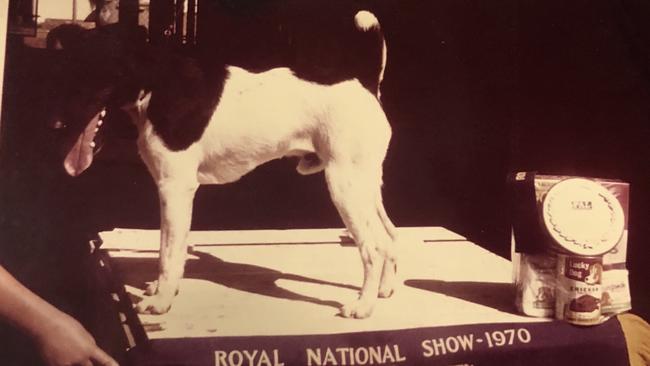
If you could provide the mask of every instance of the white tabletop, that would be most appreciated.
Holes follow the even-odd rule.
[[[363,276],[358,250],[349,241],[343,229],[214,231],[192,232],[188,240],[199,256],[190,255],[181,288],[170,312],[164,315],[140,315],[140,321],[146,326],[149,339],[222,336],[324,334],[401,329],[467,324],[542,321],[514,314],[514,293],[511,286],[512,263],[441,227],[400,228],[404,238],[398,270],[402,285],[390,299],[379,299],[373,315],[366,320],[348,319],[337,316],[338,304],[353,300],[357,295]],[[101,233],[102,249],[107,249],[135,302],[141,296],[145,282],[156,278],[159,231],[117,229]]]

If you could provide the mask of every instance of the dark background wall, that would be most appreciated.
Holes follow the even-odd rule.
[[[509,255],[509,229],[506,218],[506,173],[519,170],[620,179],[631,183],[630,240],[629,265],[632,275],[634,305],[637,312],[650,318],[650,300],[647,268],[650,209],[648,162],[650,155],[650,27],[650,6],[641,0],[545,1],[498,1],[478,0],[326,2],[283,1],[223,0],[218,3],[203,1],[203,22],[199,24],[199,48],[247,67],[265,67],[291,59],[297,46],[305,47],[316,58],[329,62],[327,48],[333,42],[325,35],[310,42],[302,38],[311,29],[327,30],[327,25],[355,8],[370,8],[381,21],[389,49],[388,64],[382,90],[384,107],[393,126],[394,137],[385,166],[385,202],[390,215],[399,226],[442,225],[505,257]],[[119,226],[154,228],[159,224],[156,191],[142,164],[137,161],[133,144],[126,148],[107,145],[106,153],[85,175],[73,180],[49,170],[61,163],[47,150],[54,140],[41,127],[42,112],[37,107],[48,94],[42,81],[47,75],[49,59],[42,52],[11,47],[8,58],[2,155],[7,196],[4,222],[15,232],[31,232],[20,240],[33,243],[20,251],[25,258],[37,242],[53,241],[46,230],[61,230],[59,250],[71,251],[64,238],[72,232],[94,232]],[[194,229],[329,227],[342,225],[327,195],[322,176],[297,176],[294,161],[280,160],[259,168],[234,185],[203,187],[197,193]],[[124,141],[129,132],[114,131]]]

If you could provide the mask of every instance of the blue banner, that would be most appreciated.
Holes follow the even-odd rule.
[[[485,324],[340,334],[291,336],[219,337],[150,340],[148,344],[135,346],[129,353],[133,365],[260,366],[283,366],[300,365],[304,366],[419,365],[579,365],[629,365],[624,337],[618,320],[612,319],[601,325],[592,327],[580,327],[561,322]]]

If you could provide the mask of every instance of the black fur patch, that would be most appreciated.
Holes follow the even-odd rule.
[[[146,29],[117,24],[86,31],[77,28],[63,27],[55,33],[50,43],[62,42],[68,56],[68,61],[60,84],[66,86],[61,94],[62,104],[60,115],[71,128],[71,133],[76,133],[83,128],[91,116],[104,107],[114,111],[135,101],[141,89],[152,92],[148,115],[156,132],[170,150],[176,151],[185,149],[200,138],[221,96],[226,75],[225,65],[214,61],[202,65],[195,59],[174,50],[149,45],[146,40]]]
[[[155,69],[158,79],[152,86],[152,96],[148,111],[148,116],[156,132],[170,150],[177,151],[186,149],[193,143],[200,139],[221,97],[227,73],[225,65],[210,65],[202,68],[197,61],[186,57],[173,55],[166,60],[158,60],[159,64]]]
[[[365,88],[373,94],[377,94],[379,87],[379,76],[382,65],[382,45],[383,40],[378,33],[359,33],[351,35],[354,41],[346,45],[352,48],[343,51],[337,58],[326,63],[315,61],[323,59],[318,55],[328,53],[321,50],[311,55],[313,59],[298,55],[296,63],[292,68],[298,78],[326,85],[332,85],[347,80],[357,78]]]
[[[103,108],[115,111],[126,102],[134,100],[137,96],[138,87],[144,82],[138,79],[138,61],[146,50],[146,29],[139,27],[126,27],[119,25],[113,25],[86,31],[77,25],[67,24],[57,27],[48,33],[47,44],[51,49],[61,46],[64,50],[50,50],[54,56],[50,65],[51,78],[46,78],[43,83],[48,90],[47,117],[46,121],[49,126],[66,126],[58,130],[63,150],[68,149],[86,127],[92,118]],[[101,129],[96,139],[97,144],[100,140],[105,129]]]
[[[379,88],[378,77],[382,69],[383,33],[378,27],[366,31],[358,30],[354,24],[354,13],[346,12],[339,14],[329,14],[325,17],[313,14],[308,23],[296,25],[293,40],[291,67],[295,74],[302,79],[326,85],[330,85],[356,78],[373,94],[377,94]]]

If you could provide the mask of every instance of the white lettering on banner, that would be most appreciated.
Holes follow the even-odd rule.
[[[490,332],[484,332],[483,337],[479,336],[475,338],[474,334],[468,334],[437,338],[427,339],[421,342],[422,351],[422,355],[427,358],[462,352],[469,352],[473,351],[475,347],[486,342],[488,348],[508,346],[516,344],[526,344],[531,342],[532,336],[529,330],[525,328],[519,328],[517,329],[511,329],[497,330]]]
[[[423,356],[428,357],[443,355],[449,353],[456,353],[461,350],[464,351],[473,351],[474,337],[473,333],[468,335],[461,335],[435,339],[429,339],[422,342],[422,348],[424,349]]]
[[[215,351],[215,366],[284,366],[284,362],[280,362],[278,349],[273,349],[270,353],[272,354],[272,358],[267,350],[237,350],[225,351],[219,350]]]
[[[384,345],[386,346],[360,347],[355,348],[351,347],[337,348],[306,348],[307,366],[355,366],[392,364],[405,362],[406,358],[400,354],[400,350],[398,345]]]
[[[525,344],[531,342],[531,335],[529,331],[525,328],[520,328],[518,329],[506,329],[501,331],[485,332],[484,334],[490,348],[495,347],[500,347],[508,345],[512,345],[516,343],[521,343]]]

